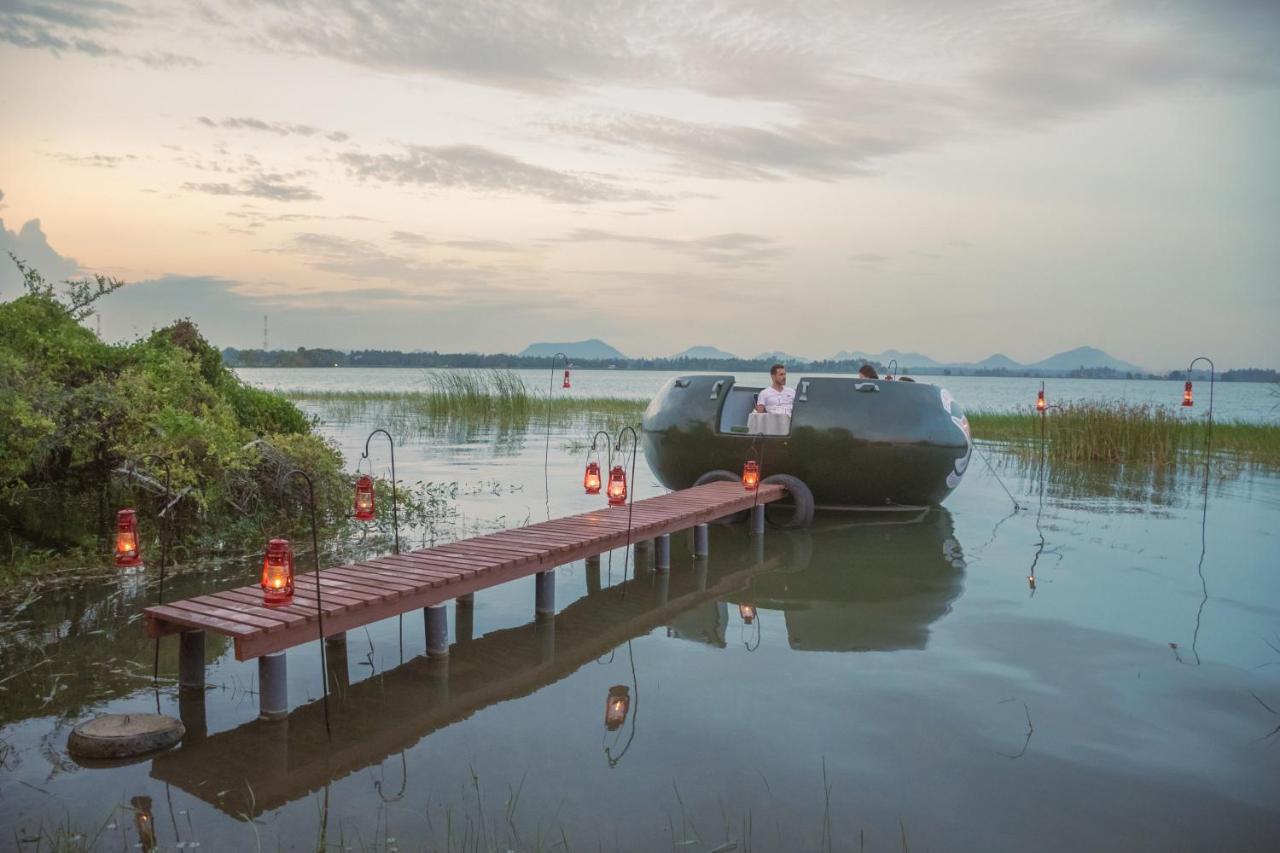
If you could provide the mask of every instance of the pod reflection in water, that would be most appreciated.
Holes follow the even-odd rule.
[[[592,461],[587,464],[584,475],[583,484],[585,493],[589,495],[600,494],[602,483],[600,467],[597,462]]]
[[[366,474],[361,476],[357,479],[354,503],[354,517],[360,521],[372,521],[375,516],[375,499],[373,478]]]
[[[263,564],[261,583],[264,594],[264,603],[268,606],[284,606],[292,603],[294,588],[294,563],[292,550],[288,539],[277,538],[270,540]]]
[[[608,505],[617,506],[625,505],[627,501],[627,484],[625,471],[621,465],[616,465],[611,469],[608,487]]]
[[[625,685],[615,685],[609,689],[606,701],[605,720],[606,729],[611,732],[617,730],[625,723],[630,703],[629,687]]]
[[[117,528],[115,536],[114,558],[116,567],[129,568],[140,566],[142,561],[138,536],[136,511],[131,508],[118,510],[117,517]]]

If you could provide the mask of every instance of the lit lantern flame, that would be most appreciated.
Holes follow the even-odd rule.
[[[751,625],[755,621],[757,614],[756,608],[748,604],[739,604],[739,613],[742,620],[746,625]]]
[[[755,460],[747,460],[744,465],[742,476],[742,484],[747,491],[755,491],[758,487],[760,480],[760,471],[758,462]]]
[[[369,475],[361,475],[357,480],[354,503],[354,517],[360,521],[372,521],[375,517],[375,499],[373,478]]]
[[[268,606],[283,606],[291,603],[294,591],[294,567],[293,554],[288,539],[271,539],[264,559],[261,582],[264,593],[264,603]]]
[[[616,465],[611,468],[607,492],[608,504],[612,506],[625,505],[627,500],[627,487],[625,471],[622,466]]]
[[[117,530],[115,538],[114,558],[116,566],[123,568],[140,566],[142,562],[138,537],[136,511],[129,508],[119,510],[117,514]]]
[[[1191,380],[1187,380],[1185,383],[1184,391],[1181,405],[1184,407],[1193,407],[1193,388]]]
[[[570,373],[569,367],[565,367],[563,378],[562,388],[567,389],[571,388]]]
[[[1044,390],[1039,390],[1036,403],[1036,410],[1039,412],[1044,412],[1047,408]]]
[[[592,461],[587,464],[584,475],[583,484],[585,493],[591,495],[599,494],[602,486],[601,472],[598,462]]]
[[[629,707],[629,688],[625,685],[615,685],[609,689],[606,703],[605,724],[608,731],[617,731],[625,722]]]

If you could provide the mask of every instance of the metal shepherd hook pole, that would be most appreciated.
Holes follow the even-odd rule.
[[[551,356],[551,366],[550,381],[546,406],[546,439],[544,453],[544,488],[547,519],[550,520],[549,496],[549,449],[551,426],[551,402],[554,391],[556,370],[556,358],[563,359],[566,369],[568,368],[568,356],[562,352],[557,352]]]
[[[390,450],[391,478],[391,497],[393,520],[394,554],[399,554],[400,550],[398,534],[397,485],[395,462],[395,445],[394,440],[387,430],[378,427],[367,436],[364,450],[361,457],[361,461],[369,459],[371,438],[380,433],[385,436],[389,444]]]
[[[163,605],[163,597],[165,574],[167,565],[168,533],[168,512],[176,502],[167,504],[158,514],[160,521],[160,567],[157,605]],[[147,454],[140,458],[138,462],[158,462],[163,468],[165,473],[164,488],[166,501],[171,493],[171,474],[169,460],[156,454]],[[153,668],[153,686],[158,683],[159,638],[156,638],[155,645]],[[157,692],[157,705],[159,700]]]
[[[289,480],[295,476],[301,477],[306,483],[311,520],[311,528],[313,543],[313,561],[315,576],[315,590],[317,611],[319,643],[322,668],[322,681],[324,716],[327,737],[331,738],[331,734],[327,684],[328,674],[324,637],[320,574],[317,514],[313,480],[301,469],[292,469],[285,474],[281,481],[282,487],[287,486]]]
[[[631,454],[630,487],[627,492],[628,504],[628,514],[624,555],[624,570],[622,594],[625,597],[627,575],[629,563],[633,508],[636,485],[635,476],[636,455],[638,446],[638,435],[633,427],[626,425],[619,429],[615,443],[614,449],[617,453],[622,453],[622,437],[625,432],[631,432]]]

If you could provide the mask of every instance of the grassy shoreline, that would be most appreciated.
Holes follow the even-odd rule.
[[[1162,467],[1187,462],[1203,452],[1207,428],[1203,415],[1187,417],[1180,410],[1144,404],[1081,401],[1057,406],[1043,417],[1045,452],[1050,462],[1134,464]],[[546,393],[533,391],[510,371],[494,371],[488,374],[432,374],[423,391],[322,391],[288,390],[279,393],[294,401],[322,404],[341,419],[374,404],[388,407],[390,417],[426,420],[448,419],[516,425],[537,423],[548,413]],[[1211,446],[1215,456],[1226,456],[1238,464],[1280,470],[1280,425],[1230,421],[1213,423]],[[968,415],[974,439],[998,444],[1020,456],[1039,455],[1042,419],[1031,409],[1018,412],[970,411]],[[648,401],[618,397],[584,397],[552,393],[549,413],[558,423],[589,415],[618,423],[638,421]]]

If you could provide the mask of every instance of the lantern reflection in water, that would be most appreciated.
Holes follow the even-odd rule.
[[[114,552],[115,565],[122,568],[139,566],[142,562],[138,537],[136,511],[131,508],[119,510],[117,517],[117,527]]]
[[[143,851],[154,851],[157,847],[157,842],[151,798],[147,796],[136,796],[131,799],[130,804],[135,814],[135,825],[138,835],[138,843]]]
[[[293,554],[288,539],[271,539],[264,559],[261,582],[264,593],[264,603],[268,606],[283,606],[292,603],[294,588],[294,573]]]
[[[757,612],[754,606],[747,604],[739,604],[739,610],[740,616],[743,622],[747,625],[752,625],[756,618]]]
[[[606,729],[611,732],[617,730],[625,723],[630,703],[630,692],[627,685],[615,685],[609,689],[606,702],[605,721]]]

